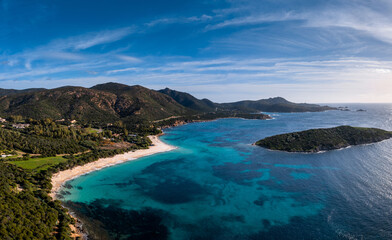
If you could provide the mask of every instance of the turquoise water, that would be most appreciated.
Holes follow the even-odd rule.
[[[142,158],[88,174],[73,180],[63,190],[63,200],[73,202],[73,209],[93,221],[97,220],[106,227],[111,238],[116,239],[392,239],[392,139],[380,143],[315,154],[287,153],[267,150],[250,144],[264,137],[282,133],[321,127],[344,125],[375,127],[392,130],[392,105],[368,105],[348,105],[352,109],[364,108],[367,112],[355,112],[331,111],[319,113],[297,113],[273,114],[274,120],[257,120],[225,119],[209,122],[190,124],[165,130],[162,140],[179,148],[173,151]]]

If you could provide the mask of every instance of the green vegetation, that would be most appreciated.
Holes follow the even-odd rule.
[[[55,89],[35,89],[23,91],[3,90],[4,95],[0,100],[0,116],[5,117],[12,121],[18,121],[17,117],[40,119],[50,118],[67,122],[75,120],[80,124],[91,124],[93,128],[101,128],[119,121],[124,123],[129,131],[138,132],[140,125],[147,125],[154,121],[176,116],[189,117],[202,114],[241,113],[255,113],[263,111],[270,112],[290,112],[321,111],[328,110],[333,108],[311,104],[298,104],[290,102],[282,98],[274,98],[255,101],[245,101],[221,104],[213,102],[207,99],[198,99],[187,93],[172,90],[167,88],[159,91],[150,90],[141,86],[130,86],[114,83],[105,83],[90,88],[74,87],[63,87]]]
[[[327,106],[322,106],[314,104],[299,104],[287,101],[286,99],[279,97],[272,98],[259,100],[255,101],[242,101],[230,103],[222,103],[224,104],[215,103],[207,99],[202,99],[200,100],[187,93],[177,91],[166,88],[165,89],[158,91],[171,97],[179,103],[184,106],[193,110],[200,112],[229,112],[227,111],[246,113],[251,113],[263,111],[266,112],[314,112],[330,110],[335,109]]]
[[[378,142],[387,139],[392,138],[392,132],[374,128],[363,128],[347,126],[339,126],[339,127],[323,129],[313,129],[305,131],[283,134],[265,138],[257,142],[256,145],[270,149],[291,152],[315,152],[338,149],[354,145],[364,144]]]
[[[204,99],[200,100],[191,95],[187,93],[177,91],[167,88],[158,91],[169,96],[182,105],[195,111],[202,112],[213,112],[217,110],[218,107],[219,109],[219,104],[214,103],[208,99]]]
[[[236,118],[253,119],[264,120],[272,118],[269,115],[263,114],[238,113],[230,111],[220,111],[222,112],[214,113],[206,113],[187,116],[172,117],[170,118],[157,121],[153,122],[156,127],[166,128],[165,127],[175,126],[188,123],[204,121],[209,121],[222,118]]]
[[[24,169],[31,170],[36,170],[40,171],[41,170],[45,170],[54,165],[67,161],[67,159],[61,156],[58,156],[54,157],[34,158],[32,158],[28,160],[15,161],[9,162],[15,165]]]
[[[259,111],[270,112],[317,112],[329,110],[336,110],[336,108],[332,108],[327,106],[322,106],[314,104],[296,103],[290,102],[283,98],[279,97],[265,99],[254,101],[242,101],[231,103],[227,103],[221,104],[223,108],[240,111],[249,112],[255,112]]]
[[[73,220],[67,215],[67,210],[62,207],[59,201],[53,201],[47,194],[47,189],[41,189],[35,177],[29,173],[22,170],[13,165],[0,162],[0,239],[69,239],[70,232],[69,225]]]
[[[70,225],[74,220],[68,216],[66,209],[62,207],[60,201],[53,201],[48,194],[51,190],[51,177],[54,173],[91,162],[95,161],[100,158],[107,157],[137,149],[149,147],[151,143],[150,139],[144,136],[149,132],[142,134],[130,134],[125,125],[120,121],[100,131],[93,129],[89,126],[61,124],[49,119],[40,120],[26,119],[18,117],[12,117],[13,121],[28,123],[29,125],[19,130],[7,122],[0,130],[0,153],[7,156],[0,159],[0,239],[70,239]]]

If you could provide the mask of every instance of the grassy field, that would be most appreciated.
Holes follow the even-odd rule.
[[[40,170],[44,170],[53,165],[56,164],[67,161],[68,160],[60,156],[55,157],[35,158],[28,159],[30,160],[16,161],[9,162],[19,167],[29,170],[35,170],[39,171]]]

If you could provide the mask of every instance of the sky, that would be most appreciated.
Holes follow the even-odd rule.
[[[164,0],[65,0],[0,0],[0,88],[24,89],[29,88],[54,88],[66,85],[89,87],[106,82],[116,82],[132,85],[138,84],[153,89],[169,88],[188,92],[199,98],[208,98],[217,102],[227,102],[248,99],[252,100],[280,96],[292,101],[313,103],[374,102],[392,102],[392,0]]]

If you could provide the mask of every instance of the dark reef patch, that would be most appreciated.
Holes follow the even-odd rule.
[[[61,190],[58,195],[64,196],[68,195],[72,195],[71,194],[69,191]]]
[[[347,236],[341,235],[335,232],[329,225],[325,219],[320,219],[320,215],[305,218],[301,217],[295,217],[291,218],[289,223],[285,225],[273,225],[270,221],[266,219],[262,220],[262,224],[266,230],[248,236],[244,239],[250,240],[269,239],[273,240],[288,239],[321,239],[332,240],[347,239]]]
[[[254,204],[259,206],[263,206],[265,202],[266,202],[268,198],[264,196],[259,197],[256,201],[255,199]]]
[[[205,195],[207,193],[202,186],[188,179],[182,178],[174,179],[167,179],[163,182],[157,183],[151,190],[146,192],[151,198],[157,201],[167,204],[177,204],[190,202],[195,200],[201,196]]]
[[[166,226],[163,225],[162,218],[165,214],[163,211],[150,208],[144,208],[138,211],[123,209],[119,207],[117,202],[110,199],[98,199],[90,203],[72,202],[67,203],[73,210],[77,211],[79,215],[82,214],[84,218],[88,218],[94,221],[96,223],[91,225],[94,229],[87,229],[90,234],[88,239],[101,239],[101,234],[93,233],[100,228],[104,229],[108,235],[108,239],[121,239],[144,240],[150,239],[163,240],[168,238],[169,232]]]
[[[167,176],[168,174],[172,174],[172,170],[178,168],[181,163],[182,165],[185,161],[185,159],[183,158],[178,159],[169,161],[167,161],[157,162],[143,169],[142,174],[152,174],[160,176]]]
[[[62,186],[67,189],[72,189],[73,187],[70,183],[67,182]]]
[[[255,179],[259,178],[263,176],[263,172],[257,170],[259,169],[252,169],[252,167],[250,164],[238,163],[224,163],[226,164],[215,166],[213,168],[213,172],[214,176],[218,177],[227,181],[232,181],[238,184],[245,185],[250,185],[249,181]]]
[[[222,221],[235,222],[239,222],[244,223],[245,221],[245,217],[243,215],[239,215],[231,214],[229,215],[221,216]]]

